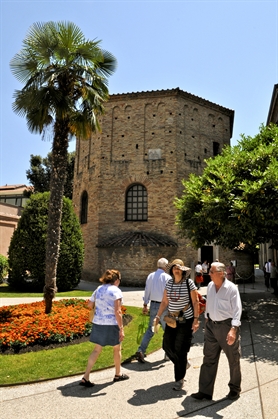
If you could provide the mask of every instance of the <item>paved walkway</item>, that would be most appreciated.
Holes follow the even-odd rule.
[[[233,402],[225,398],[229,390],[227,385],[229,378],[228,366],[225,356],[221,354],[213,401],[198,401],[191,398],[190,393],[198,391],[198,380],[202,357],[203,335],[202,328],[196,333],[189,356],[192,366],[187,372],[184,390],[180,392],[172,391],[173,377],[173,363],[163,361],[163,351],[160,350],[148,356],[146,364],[140,364],[136,361],[123,365],[123,371],[130,375],[130,380],[113,384],[114,368],[92,373],[90,378],[96,383],[95,387],[87,389],[78,385],[82,375],[33,384],[0,388],[0,419],[77,419],[108,419],[112,418],[131,419],[175,419],[181,417],[187,418],[240,419],[272,419],[277,417],[278,407],[278,299],[265,290],[261,271],[257,270],[255,284],[238,285],[245,308],[243,315],[241,332],[242,338],[242,390],[241,397]],[[123,289],[125,305],[141,306],[143,290],[136,288]],[[2,300],[1,305],[18,303],[13,299]],[[92,284],[81,283],[82,288],[91,287]],[[205,294],[206,288],[201,290]]]

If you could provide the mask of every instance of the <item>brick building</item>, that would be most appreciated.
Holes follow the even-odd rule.
[[[187,179],[190,173],[202,174],[205,159],[217,155],[225,145],[229,145],[233,127],[234,111],[228,109],[178,89],[111,95],[106,107],[106,114],[99,119],[103,132],[94,134],[87,140],[77,140],[73,195],[73,201],[76,212],[80,218],[85,244],[85,255],[83,279],[90,280],[97,280],[105,269],[112,267],[121,271],[124,284],[141,285],[145,283],[146,276],[156,268],[157,258],[164,257],[170,260],[176,257],[182,258],[187,266],[194,267],[198,259],[212,261],[218,258],[225,263],[232,259],[236,259],[234,252],[225,252],[216,246],[205,246],[197,251],[190,247],[187,242],[179,237],[175,221],[176,210],[173,204],[175,197],[182,194],[182,179]]]

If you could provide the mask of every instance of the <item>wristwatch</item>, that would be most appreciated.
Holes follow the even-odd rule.
[[[236,326],[234,326],[230,327],[236,330],[239,328]]]

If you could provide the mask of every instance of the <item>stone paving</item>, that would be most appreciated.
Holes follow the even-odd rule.
[[[225,356],[221,355],[214,393],[212,401],[198,401],[191,398],[190,393],[198,391],[198,380],[202,357],[203,338],[202,327],[196,334],[189,355],[191,367],[187,372],[184,390],[177,392],[172,391],[173,377],[173,364],[163,361],[164,353],[160,350],[148,356],[144,365],[134,361],[123,365],[123,371],[130,376],[130,380],[113,384],[114,369],[110,368],[90,374],[96,386],[92,388],[83,388],[78,385],[82,375],[37,383],[0,388],[0,419],[73,419],[77,418],[88,419],[111,419],[117,417],[123,419],[175,419],[181,417],[187,418],[240,419],[274,419],[278,413],[278,299],[265,289],[262,272],[257,270],[255,284],[238,284],[244,307],[241,330],[242,342],[242,392],[239,400],[231,401],[225,397],[229,390],[227,385],[229,378],[228,366]],[[142,306],[143,289],[135,288],[123,289],[124,305]],[[9,299],[2,299],[0,305],[17,304],[19,300]],[[93,289],[97,284],[80,283],[81,289]],[[200,290],[205,294],[205,287]]]

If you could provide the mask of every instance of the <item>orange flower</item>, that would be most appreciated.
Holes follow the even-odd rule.
[[[72,340],[78,337],[90,335],[91,324],[88,320],[88,310],[86,302],[80,299],[70,299],[53,302],[52,313],[48,315],[44,314],[45,306],[43,301],[29,304],[21,304],[14,306],[6,306],[0,308],[0,318],[2,321],[0,324],[0,344],[1,352],[12,347],[16,352],[27,345],[42,344],[48,345],[53,342],[64,342]]]

